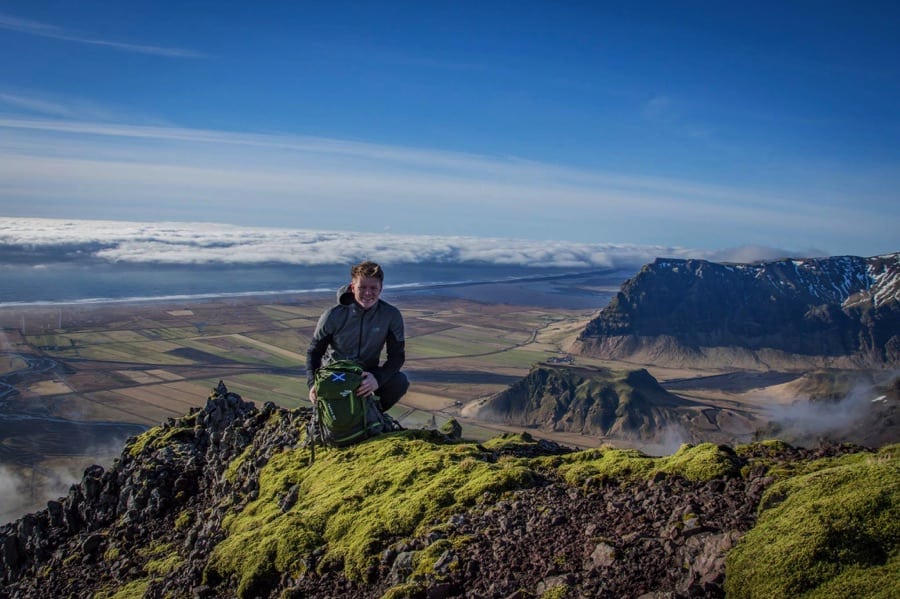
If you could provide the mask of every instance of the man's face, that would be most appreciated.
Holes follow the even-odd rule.
[[[375,305],[379,298],[382,288],[382,282],[376,278],[368,277],[356,277],[352,279],[351,284],[354,300],[364,309],[368,309]]]

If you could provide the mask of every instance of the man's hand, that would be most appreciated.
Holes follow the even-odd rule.
[[[374,392],[378,389],[379,385],[377,380],[373,374],[369,372],[364,372],[362,382],[356,390],[355,393],[360,396],[364,397]]]
[[[317,396],[316,391],[314,387],[309,388],[309,401],[314,405],[315,405],[317,398]]]

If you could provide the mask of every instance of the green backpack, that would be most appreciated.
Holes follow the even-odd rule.
[[[389,430],[377,403],[377,399],[373,394],[362,398],[355,393],[363,378],[363,368],[358,362],[347,360],[339,360],[330,363],[317,370],[315,377],[315,386],[317,398],[310,433],[310,440],[313,445],[317,442],[335,447],[344,447]]]

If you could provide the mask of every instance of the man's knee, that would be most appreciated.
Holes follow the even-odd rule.
[[[382,411],[386,411],[399,401],[399,400],[407,391],[409,387],[409,380],[403,372],[398,372],[386,381],[376,393],[379,397],[380,406]]]

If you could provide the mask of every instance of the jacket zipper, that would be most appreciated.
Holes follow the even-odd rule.
[[[358,337],[357,356],[359,356],[360,360],[362,359],[362,343],[363,327],[363,323],[365,316],[365,312],[363,311],[360,317],[359,333]]]
[[[360,319],[357,354],[361,363],[364,359],[362,353],[364,320],[369,310],[362,310]],[[373,312],[379,307],[377,303],[369,309]]]
[[[363,359],[362,351],[363,337],[363,330],[364,320],[366,316],[367,311],[362,311],[359,328],[358,345],[357,355],[358,355],[361,362]]]

